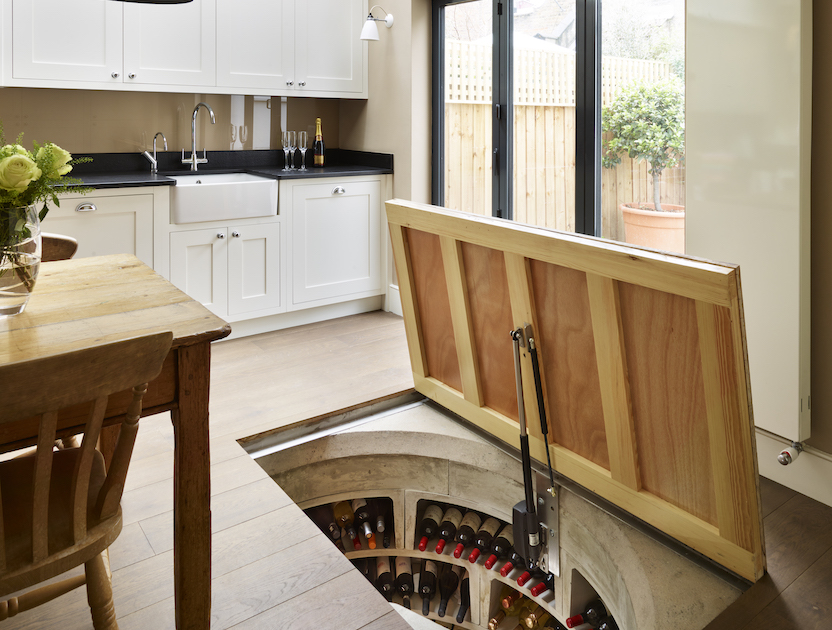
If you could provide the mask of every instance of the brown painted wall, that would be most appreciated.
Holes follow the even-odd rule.
[[[828,115],[828,105],[832,96],[832,75],[829,71],[829,65],[832,60],[832,38],[828,37],[832,24],[832,2],[813,2],[813,86],[812,169],[811,192],[812,200],[811,285],[812,347],[811,370],[812,437],[808,442],[811,446],[832,454],[832,249],[829,245],[832,238],[832,180],[828,175],[832,167],[832,122]]]
[[[7,141],[13,141],[20,132],[24,132],[23,145],[30,149],[32,142],[53,142],[73,153],[104,152],[139,152],[151,147],[154,134],[161,130],[167,139],[169,150],[190,149],[192,110],[201,101],[208,103],[215,112],[216,124],[211,126],[204,110],[198,116],[197,140],[199,149],[226,150],[230,148],[230,132],[231,96],[225,95],[41,89],[27,88],[0,88],[0,120],[3,124]],[[288,127],[293,130],[314,129],[315,117],[322,116],[327,147],[338,148],[340,101],[335,99],[311,99],[289,98],[288,103]],[[272,98],[271,148],[280,149],[280,98]],[[252,97],[246,97],[246,124],[252,127]],[[244,148],[252,148],[250,138]]]

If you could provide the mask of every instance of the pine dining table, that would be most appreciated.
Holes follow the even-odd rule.
[[[211,536],[209,432],[210,342],[229,336],[231,327],[132,255],[112,255],[43,263],[32,295],[24,313],[0,319],[0,363],[31,359],[158,331],[171,330],[174,338],[160,376],[148,385],[142,416],[170,411],[174,432],[174,564],[176,627],[180,630],[209,629],[211,609]],[[36,443],[33,425],[27,422],[2,422],[2,407],[0,403],[0,451],[5,452]],[[114,426],[102,434],[102,447],[105,453],[114,446],[117,417],[126,410],[129,392],[109,397],[107,416]],[[60,414],[58,437],[75,435],[83,423],[84,409],[69,409]],[[21,387],[37,388],[38,383],[21,383]]]

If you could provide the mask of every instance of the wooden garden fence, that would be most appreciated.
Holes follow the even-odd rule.
[[[574,53],[519,50],[515,62],[514,111],[514,218],[519,221],[574,232],[575,132]],[[445,207],[491,215],[491,46],[449,41],[446,45],[445,152]],[[623,240],[624,234],[619,205],[626,202],[651,202],[653,197],[652,179],[646,163],[625,158],[615,169],[602,169],[602,216],[604,237]],[[602,82],[602,105],[609,103],[620,86],[637,79],[656,80],[670,75],[670,66],[663,62],[604,57]],[[661,198],[664,203],[685,205],[685,168],[681,166],[663,171],[661,182]]]

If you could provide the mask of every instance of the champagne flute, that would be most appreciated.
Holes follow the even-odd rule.
[[[284,166],[283,171],[287,171],[290,170],[289,154],[290,150],[290,140],[288,131],[282,131],[282,146],[284,153]]]
[[[297,137],[295,131],[288,131],[289,137],[290,161],[290,170],[296,170],[295,163],[295,153],[297,146]]]
[[[306,130],[298,132],[298,147],[300,150],[302,158],[301,159],[301,164],[300,171],[306,171],[305,155],[308,148],[308,134]]]

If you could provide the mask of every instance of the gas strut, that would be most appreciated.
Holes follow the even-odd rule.
[[[542,434],[546,452],[548,468],[550,480],[550,488],[555,489],[554,477],[548,445],[548,424],[546,414],[539,363],[537,348],[533,337],[531,334],[531,327],[527,326],[528,343],[532,362],[533,372]]]
[[[539,531],[540,527],[536,511],[536,501],[532,482],[530,454],[524,403],[520,354],[520,345],[524,343],[524,336],[522,327],[510,332],[513,343],[518,409],[520,428],[521,461],[523,470],[525,495],[525,502],[520,502],[513,507],[513,529],[515,544],[515,551],[525,559],[530,569],[538,567],[540,555],[540,540]]]

